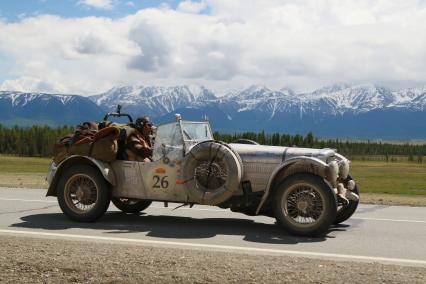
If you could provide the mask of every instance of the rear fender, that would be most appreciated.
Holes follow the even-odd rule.
[[[116,180],[114,172],[109,164],[90,157],[86,156],[73,155],[61,162],[57,167],[51,166],[49,174],[51,176],[46,179],[50,182],[46,196],[57,196],[56,188],[61,175],[63,174],[65,170],[77,164],[83,164],[92,166],[98,169],[101,173],[107,182],[114,186],[116,185]]]
[[[301,156],[288,159],[278,166],[272,173],[268,181],[267,187],[257,208],[256,214],[258,214],[267,199],[271,193],[274,186],[282,181],[289,176],[296,173],[311,173],[322,177],[323,178],[327,178],[327,169],[328,167],[326,163],[318,158]]]

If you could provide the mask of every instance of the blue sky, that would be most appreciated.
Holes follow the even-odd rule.
[[[246,87],[253,84],[264,85],[273,89],[288,87],[298,92],[309,91],[338,82],[357,84],[371,83],[397,89],[426,85],[426,33],[422,32],[426,27],[426,1],[416,0],[315,0],[184,0],[180,1],[120,0],[1,0],[0,5],[0,90],[31,91],[83,94],[96,94],[118,85],[157,85],[166,86],[188,84],[202,85],[219,92]]]
[[[43,14],[48,14],[57,15],[63,17],[81,17],[94,16],[116,18],[122,17],[126,15],[134,13],[141,9],[166,5],[172,8],[176,8],[179,2],[176,0],[165,0],[161,1],[147,0],[121,1],[112,1],[113,9],[108,10],[96,8],[97,7],[82,4],[82,2],[77,0],[2,0],[0,3],[0,17],[5,19],[8,21],[18,21],[25,17]]]

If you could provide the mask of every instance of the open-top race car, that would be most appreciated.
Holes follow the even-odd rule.
[[[355,211],[358,205],[359,197],[357,186],[349,174],[349,161],[334,150],[268,146],[258,144],[249,140],[243,140],[228,144],[214,140],[208,121],[197,122],[181,120],[179,115],[175,121],[157,127],[153,152],[152,162],[141,162],[116,159],[110,162],[105,162],[86,155],[71,155],[59,163],[52,162],[47,178],[49,185],[47,196],[57,196],[62,211],[74,221],[91,222],[102,216],[107,210],[111,200],[118,208],[127,213],[137,213],[144,210],[154,201],[182,203],[191,207],[195,204],[212,205],[249,215],[264,215],[276,218],[278,223],[287,231],[294,234],[306,236],[318,236],[327,233],[331,225],[340,223],[348,219]]]

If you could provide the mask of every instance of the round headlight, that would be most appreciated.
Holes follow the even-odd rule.
[[[339,169],[338,163],[335,161],[330,161],[332,162],[328,163],[327,172],[327,180],[332,183],[333,186],[337,185],[336,184],[337,179],[338,175]]]
[[[349,174],[349,161],[345,159],[344,159],[340,161],[338,167],[339,165],[339,179],[341,180],[346,180]]]

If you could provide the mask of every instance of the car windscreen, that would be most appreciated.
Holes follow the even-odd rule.
[[[209,140],[213,139],[213,138],[209,124],[206,122],[192,122],[182,121],[181,123],[184,140],[188,141],[189,140],[194,140],[198,141],[203,140]]]

